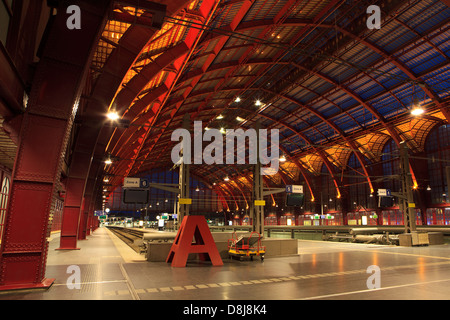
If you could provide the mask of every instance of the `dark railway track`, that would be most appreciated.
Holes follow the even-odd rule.
[[[144,232],[142,231],[126,228],[115,226],[108,226],[107,228],[111,231],[120,239],[133,249],[135,251],[138,253],[142,252],[143,245],[143,241],[142,240]]]

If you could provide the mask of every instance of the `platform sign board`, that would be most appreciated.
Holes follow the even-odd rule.
[[[190,205],[192,204],[192,199],[190,198],[180,198],[179,200],[179,204]]]
[[[94,216],[99,216],[103,215],[103,210],[95,210],[94,212]]]
[[[147,189],[135,188],[128,188],[123,190],[123,203],[128,204],[132,204],[136,203],[143,204],[147,204],[149,200],[149,190]]]
[[[292,193],[303,194],[303,186],[301,185],[286,185],[286,193]]]
[[[139,188],[140,186],[140,178],[129,177],[125,177],[124,180],[123,187],[126,188]]]
[[[381,197],[386,197],[391,196],[391,190],[389,189],[378,189],[378,196]]]
[[[286,200],[285,202],[286,206],[291,207],[302,207],[304,204],[304,194],[300,193],[287,193],[286,196]]]

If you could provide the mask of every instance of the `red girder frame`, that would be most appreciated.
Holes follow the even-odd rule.
[[[112,132],[112,128],[108,126],[102,126],[103,118],[99,119],[99,115],[104,115],[114,98],[116,92],[120,86],[123,79],[139,54],[156,32],[156,30],[141,26],[131,25],[121,38],[116,48],[111,52],[93,89],[87,104],[80,130],[74,146],[69,174],[66,184],[66,199],[64,207],[59,250],[70,250],[77,249],[77,240],[85,239],[89,229],[88,222],[93,219],[95,188],[94,182],[98,186],[102,181],[96,181],[100,168],[101,162],[91,163],[93,159],[102,158],[107,144]],[[168,14],[174,14],[186,6],[189,1],[179,0],[170,2],[166,9]],[[81,206],[84,201],[85,207]]]
[[[20,142],[12,177],[11,199],[9,204],[0,254],[0,290],[49,287],[55,279],[45,279],[45,270],[48,246],[49,226],[49,216],[62,168],[62,155],[66,148],[73,119],[81,93],[81,84],[84,83],[93,49],[93,43],[97,43],[106,22],[106,13],[110,2],[106,0],[92,1],[85,0],[77,2],[83,13],[83,28],[79,30],[69,30],[66,26],[66,8],[58,8],[59,13],[56,17],[36,72],[27,109],[22,122],[20,133]]]
[[[146,66],[119,92],[114,101],[117,109],[120,110],[127,109],[123,117],[128,120],[133,121],[137,115],[149,105],[153,103],[152,110],[148,111],[144,118],[147,126],[137,127],[125,130],[121,129],[117,129],[109,142],[108,151],[112,153],[128,160],[123,160],[115,169],[115,174],[120,176],[113,179],[113,185],[119,185],[122,176],[126,176],[130,173],[134,166],[140,166],[144,160],[138,158],[142,156],[145,160],[152,150],[142,150],[145,141],[151,131],[151,126],[154,125],[170,93],[186,63],[196,46],[203,31],[191,27],[184,41],[167,50],[162,54],[152,63]],[[172,65],[174,73],[170,73],[163,84],[159,87],[147,94],[134,104],[132,104],[137,96],[151,79],[155,78],[159,72]],[[197,14],[205,23],[209,20],[217,6],[217,2],[213,0],[205,0],[201,4]],[[144,120],[138,119],[133,123],[142,125]],[[167,127],[169,122],[163,125]]]

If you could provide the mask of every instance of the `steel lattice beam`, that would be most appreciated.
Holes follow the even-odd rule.
[[[147,82],[147,80],[152,78],[165,67],[176,60],[180,63],[175,64],[179,67],[178,73],[184,68],[185,60],[192,52],[198,42],[201,31],[192,27],[188,32],[188,34],[183,42],[170,49],[158,57],[155,61],[158,60],[158,63],[146,65],[129,83],[119,94],[116,98],[115,103],[122,108],[126,107],[131,104],[131,103],[142,90]],[[217,4],[212,0],[208,1],[204,1],[201,5],[200,11],[204,16],[205,20],[209,19],[217,6]],[[136,164],[136,159],[142,149],[143,143],[147,137],[151,130],[147,130],[143,138],[143,140],[135,150],[136,152],[128,166],[125,170],[125,176],[129,173]],[[154,122],[167,98],[168,91],[160,107],[150,122]],[[176,79],[173,80],[169,87],[173,87]],[[113,142],[111,147],[115,147],[116,144]],[[145,153],[149,154],[151,150],[149,150]],[[142,164],[142,160],[138,165]]]
[[[297,19],[287,19],[285,23],[281,26],[313,26],[321,28],[334,28],[343,34],[348,36],[354,40],[363,44],[367,47],[398,67],[403,72],[410,78],[410,80],[416,83],[422,83],[422,80],[415,75],[408,67],[399,60],[395,58],[393,54],[389,54],[381,48],[367,40],[343,28],[336,26],[336,25],[308,23],[303,20],[298,21]],[[272,19],[267,20],[261,20],[257,22],[249,22],[246,24],[242,24],[241,28],[237,28],[236,32],[242,32],[262,28],[267,28],[275,25]],[[450,121],[450,111],[443,107],[439,98],[428,86],[422,86],[424,91],[439,107],[449,121]],[[222,35],[216,35],[219,38],[224,36]],[[208,42],[214,38],[208,38]]]
[[[67,183],[68,190],[67,197],[74,200],[75,206],[65,208],[69,203],[65,204],[64,209],[60,245],[60,249],[75,249],[79,232],[84,233],[84,228],[80,230],[79,223],[83,200],[87,190],[94,193],[92,183],[99,178],[92,177],[100,173],[95,166],[89,170],[94,154],[102,158],[107,140],[111,136],[112,128],[104,125],[104,116],[114,97],[123,79],[136,58],[155,33],[155,30],[132,25],[128,28],[110,54],[98,77],[90,95],[87,100],[79,130],[80,132],[73,147],[73,159]],[[188,1],[172,1],[167,8],[170,12],[178,12]],[[71,191],[73,182],[78,184],[77,193],[73,195]],[[91,198],[97,196],[91,194]],[[95,198],[92,203],[95,204]]]

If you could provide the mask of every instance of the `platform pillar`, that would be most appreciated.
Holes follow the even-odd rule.
[[[263,188],[263,179],[261,173],[261,168],[262,168],[259,156],[260,148],[259,139],[259,131],[261,127],[260,123],[256,122],[254,129],[258,132],[257,134],[258,140],[256,144],[257,163],[253,165],[253,179],[252,198],[252,202],[250,207],[251,211],[251,216],[253,221],[252,226],[252,231],[258,232],[264,238],[264,211]]]
[[[177,216],[178,224],[179,228],[185,216],[189,216],[189,210],[190,204],[188,200],[190,195],[190,165],[185,163],[184,158],[180,164],[179,169],[179,183],[180,197],[178,203],[178,212]],[[183,119],[183,123],[182,125],[183,129],[190,130],[190,118],[189,114],[186,114]],[[183,154],[186,155],[186,153]]]
[[[60,179],[63,161],[63,155],[66,149],[73,121],[81,94],[81,86],[85,81],[93,49],[99,38],[106,22],[106,17],[109,1],[103,0],[94,2],[85,0],[76,2],[83,12],[83,28],[79,30],[69,30],[66,25],[67,18],[65,5],[61,2],[46,41],[35,73],[27,108],[21,124],[18,149],[13,171],[10,198],[5,221],[5,225],[0,252],[0,290],[47,288],[55,281],[45,277],[48,243],[47,239],[50,234],[49,214],[52,209],[60,187]]]
[[[86,236],[90,236],[91,232],[90,224],[91,218],[90,212],[88,212],[88,215],[86,229]]]
[[[405,141],[402,141],[399,146],[400,156],[400,161],[402,189],[403,193],[401,209],[403,210],[404,217],[405,233],[410,233],[416,231],[416,219],[415,206],[413,194],[412,189],[413,185],[412,178],[409,161],[409,152],[407,144]]]
[[[88,215],[88,211],[87,206],[90,204],[86,203],[90,200],[85,197],[84,196],[82,203],[82,207],[80,215],[80,221],[78,231],[78,240],[86,240],[87,230]]]
[[[91,165],[96,142],[100,132],[101,126],[93,126],[83,125],[78,134],[73,153],[66,185],[66,199],[64,203],[63,215],[60,240],[60,247],[56,250],[74,250],[79,249],[77,246],[77,240],[85,239],[85,230],[83,229],[85,224],[82,206]]]
[[[86,237],[90,235],[90,230],[89,226],[90,220],[91,208],[90,210],[92,200],[90,195],[86,196],[85,194],[85,204],[84,211],[85,209],[86,220],[84,226],[83,226]]]
[[[82,205],[82,197],[85,183],[85,179],[81,178],[74,179],[72,178],[68,183],[66,189],[66,199],[64,204],[63,215],[61,230],[60,243],[60,247],[56,250],[61,250],[80,249],[77,247],[78,231],[80,217],[80,213]]]

